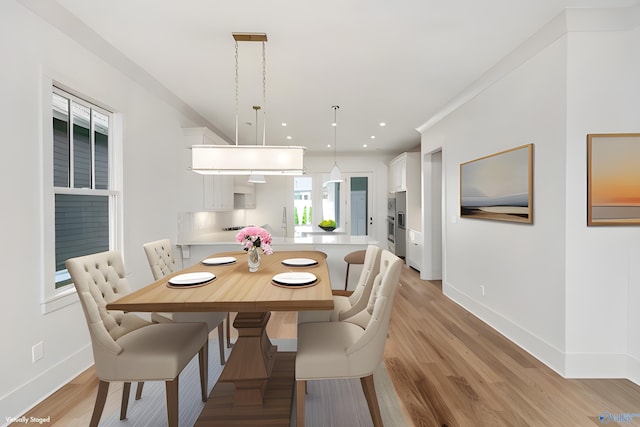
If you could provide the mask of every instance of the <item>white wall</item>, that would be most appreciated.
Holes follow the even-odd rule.
[[[637,8],[608,11],[568,10],[484,76],[480,84],[458,98],[458,104],[424,125],[422,141],[423,154],[442,146],[445,199],[443,232],[445,260],[444,292],[561,374],[570,377],[625,377],[640,383],[640,309],[635,302],[640,300],[640,229],[636,227],[586,227],[586,134],[602,132],[639,132],[637,114],[640,107],[640,35]],[[459,218],[459,163],[527,143],[534,143],[534,224],[526,225]],[[479,285],[486,286],[486,296],[481,296]]]
[[[0,114],[3,132],[0,172],[4,184],[0,190],[3,206],[0,215],[3,225],[3,285],[5,297],[0,299],[0,350],[2,357],[0,368],[0,424],[8,418],[21,414],[92,363],[91,347],[81,307],[76,303],[48,314],[41,314],[41,294],[44,280],[44,265],[53,261],[44,251],[43,218],[50,218],[53,212],[44,211],[41,147],[42,113],[50,107],[41,103],[44,80],[53,79],[122,113],[124,118],[123,208],[124,212],[123,249],[126,265],[134,288],[148,282],[151,276],[142,248],[143,242],[164,236],[175,238],[177,211],[201,197],[201,187],[191,182],[193,174],[187,171],[188,152],[182,143],[181,127],[196,125],[93,54],[81,47],[15,1],[2,1],[0,5],[0,53],[3,59],[0,83]],[[44,342],[44,359],[31,363],[31,347],[39,341]]]
[[[599,32],[574,32],[569,35],[567,145],[567,184],[568,188],[566,205],[567,253],[567,277],[566,284],[567,306],[567,376],[581,376],[629,377],[640,384],[640,227],[634,226],[586,227],[586,135],[590,133],[607,133],[640,132],[638,113],[640,109],[640,30],[636,19],[634,30]]]
[[[423,135],[423,152],[429,152],[441,145],[443,149],[443,169],[445,185],[444,224],[446,266],[443,287],[445,293],[556,369],[561,371],[564,342],[564,194],[565,82],[566,41],[560,40],[535,56],[427,131]],[[534,225],[459,218],[459,164],[467,161],[528,143],[534,143]],[[481,293],[481,286],[485,286],[485,297]]]

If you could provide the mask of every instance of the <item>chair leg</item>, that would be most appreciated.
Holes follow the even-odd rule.
[[[109,382],[100,380],[97,394],[93,412],[90,422],[90,427],[97,427],[99,423],[105,404],[108,393],[109,386]]]
[[[201,382],[201,397],[203,402],[206,402],[208,399],[208,341],[201,349],[199,352],[200,384]]]
[[[227,313],[226,320],[226,342],[227,348],[231,348],[232,347],[231,340],[231,326],[230,315],[231,314]]]
[[[122,397],[121,405],[120,420],[122,420],[126,419],[127,410],[128,406],[130,391],[131,383],[129,382],[124,382],[123,386]]]
[[[225,365],[225,351],[224,334],[223,323],[219,324],[217,328],[218,332],[218,339],[219,347],[220,361],[221,365]]]
[[[166,394],[167,411],[168,425],[170,427],[178,427],[178,391],[179,381],[177,376],[174,380],[170,380],[165,382]]]
[[[141,399],[143,390],[144,382],[138,382],[135,396],[135,400],[139,400]]]
[[[369,375],[360,379],[361,383],[367,402],[374,426],[375,427],[383,427],[382,419],[378,402],[376,395],[374,383],[373,375]]]
[[[303,380],[296,380],[296,427],[304,427],[305,419],[305,398],[307,381]]]
[[[348,282],[349,274],[350,265],[351,264],[347,263],[346,275],[345,280],[345,286],[344,290],[347,291],[348,286]]]

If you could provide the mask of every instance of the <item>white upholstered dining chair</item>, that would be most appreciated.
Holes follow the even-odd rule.
[[[352,294],[348,296],[338,295],[333,295],[334,306],[334,310],[302,311],[298,313],[298,324],[314,322],[337,321],[347,318],[359,312],[367,306],[374,280],[380,269],[380,260],[382,249],[375,245],[368,245],[365,254],[364,262],[357,286]]]
[[[403,262],[389,251],[383,250],[380,259],[380,272],[376,277],[366,308],[343,321],[308,323],[298,324],[297,350],[295,366],[297,411],[296,419],[298,427],[304,427],[306,385],[307,381],[314,380],[359,378],[366,398],[374,426],[382,426],[382,420],[374,386],[373,373],[382,362],[385,343],[396,289],[398,284]]]
[[[77,291],[87,322],[92,344],[96,373],[99,379],[99,386],[90,426],[98,426],[106,400],[110,382],[124,382],[120,418],[125,420],[131,381],[165,381],[168,422],[169,426],[178,426],[178,375],[197,353],[199,357],[202,400],[207,401],[208,356],[208,335],[206,326],[202,323],[162,324],[150,323],[134,314],[106,309],[106,305],[130,292],[121,255],[116,250],[68,259],[65,264]]]
[[[222,326],[225,318],[229,321],[227,312],[192,312],[166,313],[162,313],[152,313],[151,317],[152,321],[157,323],[178,322],[201,322],[206,323],[209,331],[218,328],[218,334],[220,364],[225,365],[225,355],[224,330]],[[154,279],[158,280],[180,269],[174,255],[172,245],[170,239],[162,239],[156,241],[150,242],[143,245]]]

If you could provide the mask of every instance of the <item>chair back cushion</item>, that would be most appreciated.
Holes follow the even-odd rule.
[[[380,263],[381,248],[374,245],[369,245],[367,248],[361,274],[360,275],[358,283],[354,291],[349,297],[349,301],[354,309],[352,310],[352,314],[356,313],[365,307],[370,295],[374,280],[379,271]]]
[[[121,311],[110,311],[106,310],[106,304],[128,294],[131,290],[125,277],[124,266],[120,253],[116,251],[110,251],[69,259],[65,263],[80,299],[88,325],[95,353],[97,348],[104,349],[116,354],[120,353],[123,349],[114,341],[131,331],[150,323],[131,313],[125,313]]]
[[[381,250],[380,256],[379,271],[373,282],[368,300],[366,306],[359,311],[349,317],[345,316],[340,318],[349,322],[356,324],[366,329],[374,310],[375,303],[380,293],[380,289],[384,278],[390,265],[398,259],[393,253],[385,250]]]
[[[388,251],[384,251],[381,255],[380,266],[378,275],[374,281],[372,289],[367,305],[366,310],[370,313],[368,314],[373,314],[373,312],[376,300],[382,293],[383,280],[387,274],[389,268],[393,262],[394,262],[400,259],[392,253]],[[398,273],[398,279],[399,277],[399,271]]]
[[[376,279],[370,300],[373,300],[373,308],[371,312],[367,309],[360,312],[370,314],[363,335],[346,350],[350,363],[350,368],[363,372],[373,371],[382,361],[384,348],[395,295],[402,268],[403,261],[390,252],[383,250],[381,258],[381,271]]]
[[[179,268],[173,253],[173,248],[169,239],[163,239],[147,243],[143,245],[147,258],[153,274],[154,280],[158,280],[180,269]]]

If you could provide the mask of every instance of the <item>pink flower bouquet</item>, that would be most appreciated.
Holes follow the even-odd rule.
[[[243,245],[245,250],[249,250],[250,247],[260,247],[265,255],[269,255],[273,253],[271,246],[272,238],[269,232],[260,227],[254,226],[249,226],[240,230],[236,236],[236,240]]]

